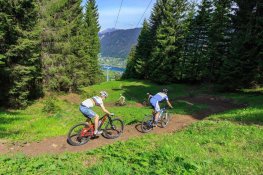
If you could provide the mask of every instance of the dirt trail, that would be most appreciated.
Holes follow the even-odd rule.
[[[34,156],[44,154],[55,154],[67,152],[77,152],[89,150],[104,146],[113,143],[117,141],[124,141],[135,137],[139,137],[143,135],[140,131],[140,124],[135,124],[126,126],[125,127],[124,132],[119,138],[115,139],[107,139],[101,136],[98,138],[90,141],[86,144],[81,146],[72,146],[68,144],[66,140],[66,136],[63,136],[45,139],[40,142],[36,142],[28,143],[17,145],[12,145],[4,143],[0,143],[0,153],[3,154],[7,153],[11,154],[20,152],[30,156]],[[174,132],[183,128],[195,122],[204,118],[209,115],[216,113],[222,112],[228,110],[243,107],[235,104],[228,100],[205,95],[206,96],[190,97],[192,98],[186,97],[179,99],[191,104],[205,104],[209,107],[206,110],[200,111],[191,115],[174,115],[166,128],[161,128],[157,127],[150,133],[160,134]]]

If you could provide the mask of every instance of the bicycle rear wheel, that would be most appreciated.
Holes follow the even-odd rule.
[[[92,126],[89,126],[85,123],[80,123],[75,125],[69,130],[68,134],[68,138],[67,139],[69,144],[73,145],[74,146],[79,146],[85,144],[89,141],[93,134],[93,130]]]
[[[167,112],[163,113],[163,115],[161,117],[161,127],[164,128],[167,126],[170,120],[170,114]]]
[[[146,133],[153,129],[153,116],[151,115],[149,115],[145,117],[141,124],[141,129],[143,133]]]
[[[113,119],[107,123],[103,132],[103,136],[107,138],[112,139],[119,137],[123,132],[124,128],[124,125],[122,120],[118,118],[114,118],[116,119]]]

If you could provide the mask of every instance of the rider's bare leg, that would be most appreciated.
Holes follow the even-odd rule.
[[[155,114],[154,121],[156,125],[157,125],[159,114],[160,116],[160,112],[156,112]]]
[[[98,129],[98,125],[99,117],[96,113],[96,116],[94,117],[94,121],[95,133]]]
[[[87,127],[86,125],[87,129],[90,125],[90,121],[91,121],[88,117],[86,120]]]

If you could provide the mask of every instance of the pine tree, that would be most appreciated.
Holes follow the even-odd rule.
[[[185,54],[186,60],[184,65],[186,69],[184,74],[186,75],[185,79],[189,81],[200,81],[204,79],[205,69],[208,64],[208,51],[209,41],[208,39],[209,33],[211,26],[212,2],[209,0],[203,0],[201,4],[198,7],[197,15],[190,21],[189,30],[189,32],[185,42]]]
[[[230,0],[215,0],[215,10],[212,15],[212,22],[211,27],[209,33],[209,42],[208,52],[209,57],[208,60],[208,64],[206,67],[206,76],[208,79],[208,81],[215,82],[219,79],[221,69],[223,61],[229,57],[229,54],[230,50],[229,50],[232,32],[233,31],[231,17],[231,9],[232,1]]]
[[[188,8],[188,3],[183,0],[160,0],[161,12],[161,16],[159,24],[162,24],[157,27],[156,38],[156,44],[153,49],[152,56],[153,57],[152,62],[154,66],[154,70],[152,72],[151,79],[162,83],[167,82],[173,82],[181,79],[181,70],[180,63],[182,60],[183,42],[185,35],[185,30],[186,25],[185,20],[185,15]],[[156,77],[160,77],[157,80]]]
[[[233,20],[235,33],[231,42],[231,51],[230,55],[224,62],[221,72],[220,83],[223,88],[229,90],[233,90],[246,87],[250,87],[254,85],[262,83],[262,61],[260,65],[260,61],[262,60],[262,54],[263,50],[262,43],[262,38],[263,24],[262,19],[263,11],[263,7],[262,3],[256,0],[236,0],[237,7],[235,15]]]
[[[150,36],[151,38],[150,32],[150,28],[148,22],[145,20],[144,19],[143,27],[140,34],[138,39],[138,43],[136,47],[135,60],[135,69],[137,76],[136,78],[141,79],[147,79],[149,74],[147,67],[150,57],[151,48],[149,46]]]
[[[148,74],[146,74],[146,77],[150,77],[148,78],[150,79],[152,73],[155,69],[157,65],[152,57],[152,55],[154,48],[157,44],[157,30],[161,24],[163,16],[160,14],[162,13],[161,8],[162,8],[161,4],[161,0],[157,0],[157,2],[155,3],[151,14],[149,24],[150,22],[150,30],[149,35],[148,48],[150,53],[149,58],[147,65]]]
[[[15,22],[16,21],[12,20],[13,12],[12,14],[13,8],[10,2],[8,1],[0,0],[0,12],[1,10],[0,17],[0,104],[4,104],[8,99],[8,92],[10,87],[11,81],[10,83],[9,78],[10,66],[6,63],[8,63],[8,57],[6,57],[6,53],[11,45],[14,45],[17,39],[17,32],[15,29]]]
[[[257,60],[258,64],[257,74],[257,78],[256,80],[258,84],[263,85],[263,2],[259,0],[257,0],[256,6],[255,9],[251,12],[254,12],[255,16],[254,21],[255,26],[254,31],[255,35],[254,35],[257,47],[257,52],[255,58]]]
[[[74,83],[74,79],[72,82],[72,77],[68,77],[68,72],[72,73],[74,71],[70,71],[71,65],[75,58],[71,51],[71,43],[70,41],[72,36],[73,28],[75,28],[74,23],[78,14],[74,13],[71,9],[72,3],[76,3],[75,1],[59,0],[54,1],[43,1],[41,5],[43,10],[41,13],[41,19],[40,24],[43,29],[42,36],[42,58],[44,77],[44,84],[47,90],[68,91]],[[76,77],[74,74],[72,76]]]
[[[44,29],[42,36],[42,55],[43,67],[45,78],[44,82],[47,89],[58,91],[74,91],[83,86],[94,84],[98,78],[99,71],[98,60],[97,56],[99,51],[98,31],[99,31],[97,8],[95,5],[95,1],[89,1],[87,5],[86,14],[83,16],[81,5],[80,7],[81,0],[73,0],[69,1],[65,0],[58,0],[50,2],[43,1],[42,5],[45,9],[42,13],[42,18],[41,23]]]
[[[180,75],[181,73],[181,80],[186,81],[196,80],[191,71],[193,68],[191,63],[194,58],[193,55],[195,48],[195,46],[194,48],[196,42],[195,33],[196,27],[195,22],[196,10],[195,11],[196,5],[197,4],[193,3],[188,7],[190,7],[189,10],[187,17],[185,21],[186,25],[185,36],[183,40],[183,51],[182,60],[180,61],[180,65],[179,65],[181,70]]]
[[[84,30],[86,33],[85,37],[87,37],[86,40],[89,46],[87,55],[90,55],[90,62],[91,66],[90,73],[90,79],[92,84],[96,83],[98,80],[98,78],[101,73],[99,69],[98,60],[98,55],[100,51],[100,42],[98,34],[100,29],[100,26],[98,21],[99,19],[98,8],[95,0],[89,0],[86,5],[85,22],[84,27],[85,25],[85,29]]]
[[[19,1],[1,1],[0,2],[1,13],[0,15],[1,21],[1,28],[0,39],[2,44],[0,56],[1,62],[1,93],[2,101],[12,107],[23,107],[27,105],[29,100],[40,96],[42,91],[41,76],[40,49],[39,51],[39,28],[37,27],[38,9],[36,1],[21,0]]]
[[[136,62],[135,58],[136,48],[134,47],[132,47],[127,59],[127,63],[125,71],[122,76],[122,78],[127,79],[133,78],[137,78],[135,67]]]

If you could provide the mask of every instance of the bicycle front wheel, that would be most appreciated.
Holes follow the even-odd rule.
[[[167,112],[165,112],[161,117],[161,127],[164,128],[167,126],[170,120],[170,114]]]
[[[116,119],[112,119],[110,123],[110,121],[106,124],[103,134],[106,138],[113,139],[118,137],[122,134],[124,129],[124,125],[122,120],[118,118],[114,118]]]
[[[143,133],[146,133],[150,131],[151,129],[152,131],[153,125],[153,116],[151,115],[149,115],[145,117],[141,124],[141,129]]]
[[[89,141],[93,134],[93,130],[91,126],[89,126],[85,123],[80,123],[78,124],[73,126],[69,131],[67,141],[68,139],[69,144],[73,145],[74,146],[79,146],[85,144]]]

